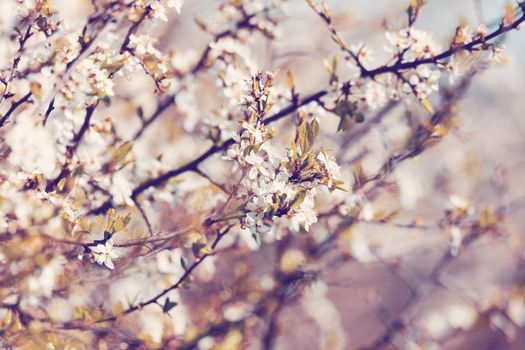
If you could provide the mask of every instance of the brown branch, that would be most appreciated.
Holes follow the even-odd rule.
[[[411,140],[404,149],[389,157],[383,164],[379,171],[374,174],[362,179],[357,179],[353,185],[353,192],[357,192],[364,189],[367,184],[374,184],[365,191],[365,197],[370,199],[375,197],[378,191],[381,187],[385,178],[394,171],[395,167],[400,163],[416,156],[425,150],[425,146],[428,141],[432,139],[432,129],[425,125],[420,125],[414,132]],[[468,87],[474,74],[474,71],[464,77],[460,83],[451,91],[445,93],[443,97],[443,105],[441,109],[435,112],[430,121],[431,125],[434,126],[442,122],[451,116],[452,108],[463,95]],[[339,235],[344,229],[356,224],[359,220],[355,217],[351,217],[344,220],[334,232],[330,234],[319,244],[311,248],[310,253],[311,256],[319,256],[325,254],[331,247]],[[332,214],[337,213],[337,210],[328,212]]]
[[[239,320],[232,321],[226,320],[208,326],[204,331],[193,337],[177,347],[178,350],[195,349],[199,341],[205,337],[210,336],[218,336],[227,333],[229,329],[242,327],[247,321],[254,317],[263,317],[269,315],[271,318],[275,311],[275,303],[283,306],[292,299],[301,295],[299,292],[307,286],[316,276],[316,271],[300,271],[287,275],[281,275],[279,278],[280,282],[277,286],[265,293],[254,306],[253,310]],[[269,348],[263,347],[265,350]]]
[[[28,93],[18,100],[17,101],[13,101],[11,106],[9,110],[6,113],[0,120],[0,128],[7,122],[9,118],[15,111],[19,106],[28,101],[32,94],[33,93],[29,92]]]
[[[94,32],[88,41],[81,42],[81,47],[78,55],[69,62],[66,65],[61,82],[63,84],[69,79],[71,72],[75,65],[90,53],[90,49],[100,34],[109,23],[112,23],[112,18],[113,14],[111,10],[120,3],[116,2],[111,2],[106,6],[105,11],[99,14],[95,14],[89,17],[85,26],[83,35],[87,31],[88,25],[93,25],[94,28],[99,27],[97,31]],[[54,109],[54,103],[57,95],[61,88],[61,87],[55,84],[49,104],[44,115],[44,125],[46,124],[49,117]]]
[[[136,207],[140,213],[147,227],[149,235],[152,236],[153,234],[152,226],[149,219],[146,214],[146,213],[136,198],[134,198],[133,201]]]
[[[22,57],[24,51],[25,45],[28,40],[32,35],[31,31],[34,21],[29,24],[24,35],[20,34],[20,38],[18,39],[19,43],[19,48],[18,48],[16,57],[13,59],[13,63],[11,67],[10,74],[9,78],[4,83],[5,87],[1,97],[0,95],[0,107],[4,100],[10,97],[9,88],[17,73],[18,66]]]
[[[87,107],[85,117],[82,125],[79,130],[75,135],[72,140],[72,145],[67,147],[66,162],[62,166],[60,174],[54,179],[49,182],[46,187],[46,191],[50,191],[57,186],[60,181],[69,175],[71,171],[68,167],[70,161],[73,157],[82,139],[89,128],[91,119],[98,105],[98,101],[93,104]]]
[[[160,102],[156,109],[150,117],[144,121],[141,127],[135,134],[133,137],[133,141],[135,141],[142,136],[142,135],[149,126],[163,114],[163,112],[171,106],[175,104],[175,95],[169,95],[164,101]]]
[[[130,41],[130,37],[136,33],[142,23],[150,13],[153,10],[149,4],[144,10],[144,11],[138,20],[131,25],[127,33],[126,34],[122,44],[120,48],[120,53],[122,53],[127,50],[128,50],[128,46]]]
[[[236,36],[239,29],[248,28],[256,28],[250,22],[252,18],[254,18],[256,14],[250,14],[252,15],[247,15],[240,21],[236,23],[235,28],[226,30],[215,35],[212,42],[218,42],[220,39],[231,36]],[[208,44],[205,49],[202,53],[197,63],[193,67],[189,72],[193,75],[200,71],[206,64],[209,54],[211,50],[211,46],[212,45]]]
[[[226,30],[216,34],[209,44],[208,44],[201,54],[199,59],[192,69],[182,75],[185,76],[196,74],[206,67],[207,60],[211,51],[211,43],[217,42],[221,39],[227,37],[236,37],[238,29],[249,28],[256,28],[249,21],[256,15],[254,14],[247,16],[240,21],[236,23],[235,28]],[[176,103],[176,94],[167,95],[166,99],[160,102],[156,109],[149,118],[144,121],[140,129],[135,134],[133,137],[134,141],[141,137],[148,127],[160,117],[168,108]]]
[[[226,187],[226,186],[214,180],[207,174],[203,171],[197,167],[194,171],[196,173],[208,181],[209,183],[218,188],[226,194],[229,195],[230,193]]]
[[[339,155],[342,156],[342,153],[352,144],[356,143],[363,137],[368,134],[372,127],[380,123],[381,120],[385,117],[397,106],[398,106],[399,102],[395,101],[391,101],[383,107],[372,117],[370,119],[366,119],[366,122],[358,128],[344,136],[341,142]]]
[[[135,188],[132,192],[132,199],[136,198],[149,188],[153,187],[157,187],[163,184],[170,179],[180,175],[189,171],[196,171],[197,167],[206,160],[217,153],[221,152],[234,143],[234,141],[231,137],[219,146],[214,145],[195,159],[175,169],[169,171],[157,177],[146,180]],[[264,124],[269,124],[285,117],[299,108],[311,102],[316,101],[327,94],[328,90],[322,90],[314,94],[308,96],[291,104],[263,121]],[[112,206],[111,198],[109,199],[98,207],[88,212],[88,214],[98,214],[103,213]]]
[[[369,77],[371,78],[381,74],[390,73],[395,74],[405,70],[414,69],[421,65],[430,64],[436,64],[442,60],[450,57],[456,53],[462,51],[467,51],[471,52],[487,45],[489,41],[498,37],[510,31],[518,28],[525,20],[525,2],[520,2],[519,5],[522,11],[522,15],[512,23],[506,26],[502,21],[497,30],[485,36],[474,40],[468,43],[459,46],[451,47],[437,55],[429,58],[418,59],[408,62],[397,62],[391,66],[386,65],[372,70],[366,70],[362,72],[362,77]]]
[[[213,251],[224,236],[228,233],[232,226],[228,226],[224,231],[217,231],[216,237],[214,241],[211,245],[212,252],[204,254],[186,269],[184,273],[177,282],[172,285],[153,297],[147,300],[136,305],[134,305],[125,310],[122,314],[125,315],[132,313],[145,307],[152,304],[157,304],[158,300],[170,292],[177,289],[190,277],[192,273],[204,260],[210,256],[214,255]],[[106,318],[98,320],[94,323],[100,323],[114,321],[117,319],[117,316],[111,316]]]
[[[325,23],[331,35],[331,37],[342,50],[350,55],[355,61],[361,72],[361,78],[373,78],[379,75],[389,73],[394,74],[399,77],[402,71],[414,69],[421,65],[430,64],[436,64],[440,61],[450,57],[456,53],[462,51],[467,51],[471,52],[480,48],[484,48],[489,44],[488,42],[512,30],[517,29],[525,20],[525,1],[519,2],[518,6],[522,11],[522,15],[512,23],[506,25],[501,21],[498,29],[487,35],[476,39],[468,43],[461,45],[452,47],[432,57],[419,59],[407,62],[402,62],[403,54],[393,65],[386,65],[370,70],[366,69],[361,63],[357,54],[348,49],[335,29],[332,24],[332,20],[325,6],[322,12],[316,8],[311,0],[306,0],[314,11]]]

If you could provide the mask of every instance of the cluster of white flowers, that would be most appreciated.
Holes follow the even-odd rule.
[[[112,180],[110,190],[109,190],[112,196],[114,202],[119,205],[122,204],[133,205],[133,202],[131,198],[132,192],[132,184],[130,183],[122,172],[118,172],[114,174]]]
[[[300,120],[296,137],[286,155],[277,155],[269,141],[272,137],[273,131],[264,124],[263,117],[271,105],[269,98],[273,77],[272,73],[259,73],[253,77],[251,93],[245,97],[246,104],[252,111],[250,119],[243,122],[240,134],[234,133],[235,144],[228,149],[226,159],[234,160],[243,173],[241,185],[237,192],[237,197],[246,201],[246,216],[243,220],[243,224],[250,228],[251,233],[257,238],[260,234],[269,232],[273,221],[278,221],[280,217],[287,217],[292,230],[299,231],[302,226],[307,232],[311,225],[316,222],[315,199],[318,187],[323,185],[333,191],[341,185],[339,166],[335,163],[335,159],[323,150],[312,151],[311,147],[319,128],[317,120],[308,121]]]
[[[168,0],[164,3],[158,0],[149,0],[147,3],[152,10],[152,15],[154,19],[158,19],[167,23],[168,19],[165,6],[169,8],[174,8],[177,13],[180,14],[185,0]],[[138,1],[139,3],[143,3],[143,1]]]
[[[99,99],[116,95],[113,89],[114,83],[110,76],[110,72],[104,68],[105,62],[107,57],[105,53],[98,55],[92,55],[85,59],[79,62],[77,66],[73,70],[69,79],[61,90],[63,101],[56,101],[57,106],[64,105],[72,109],[83,108],[94,103]]]
[[[56,53],[54,63],[54,68],[60,71],[65,70],[67,64],[75,59],[80,53],[81,48],[80,44],[78,40],[78,33],[73,33],[62,38],[56,41],[54,47]]]
[[[353,114],[368,109],[374,110],[383,107],[389,99],[399,100],[409,95],[414,95],[428,111],[433,111],[427,99],[431,94],[439,89],[439,81],[443,71],[449,71],[449,79],[451,83],[468,70],[471,65],[464,57],[463,52],[460,50],[442,62],[437,62],[433,65],[416,63],[420,61],[429,59],[441,53],[442,48],[435,40],[431,33],[413,27],[409,27],[395,31],[389,31],[385,33],[388,44],[384,48],[385,52],[391,56],[391,66],[382,66],[388,74],[373,76],[373,80],[367,81],[368,78],[361,78],[362,69],[369,69],[372,61],[372,50],[361,43],[351,46],[348,55],[344,57],[354,77],[349,81],[350,93],[345,98],[351,103],[356,103],[353,107]],[[487,34],[487,29],[483,24],[470,32],[467,26],[462,26],[458,28],[450,46],[452,49],[484,38]],[[501,63],[504,59],[501,46],[489,44],[489,59],[496,62]],[[338,82],[336,85],[339,90],[344,90],[344,83]],[[396,70],[396,65],[400,65],[400,69]],[[413,67],[405,66],[412,63]]]
[[[120,47],[120,37],[115,33],[111,32],[105,33],[103,38],[92,38],[85,32],[76,32],[60,38],[53,43],[56,53],[53,57],[53,65],[55,70],[63,72],[72,68],[64,86],[59,89],[61,93],[55,103],[55,107],[64,106],[71,108],[81,108],[94,103],[99,99],[107,99],[115,95],[113,76],[125,76],[141,67],[155,80],[158,88],[164,91],[168,89],[169,83],[168,76],[171,68],[169,58],[154,47],[155,40],[148,35],[131,34],[128,42],[124,47]],[[182,0],[171,0],[166,3],[156,0],[149,1],[135,1],[128,15],[132,21],[138,21],[149,7],[149,16],[154,19],[167,20],[164,6],[173,7],[180,13],[183,2]],[[90,40],[97,40],[96,48],[88,51],[89,55],[75,62],[81,55]],[[67,66],[76,63],[71,67]]]
[[[426,66],[418,66],[413,72],[409,79],[408,83],[404,83],[403,90],[408,93],[409,93],[413,90],[418,98],[422,100],[426,99],[433,91],[438,91],[439,87],[438,85],[440,76],[441,74],[439,70],[433,70]]]
[[[66,263],[66,257],[59,255],[57,255],[50,260],[47,264],[37,271],[27,279],[28,289],[28,293],[26,296],[28,303],[32,305],[38,305],[41,298],[51,296],[56,285],[60,277],[63,273]]]
[[[247,92],[245,78],[256,73],[258,64],[253,48],[257,46],[257,37],[252,34],[258,32],[270,37],[274,36],[276,30],[273,10],[282,7],[281,1],[264,2],[256,1],[246,1],[240,6],[234,2],[221,5],[217,17],[206,26],[207,31],[216,35],[215,39],[211,41],[205,51],[205,55],[199,58],[196,52],[192,49],[170,53],[171,68],[179,78],[170,80],[170,89],[176,97],[177,109],[185,115],[184,127],[187,131],[196,133],[200,136],[219,144],[229,138],[232,132],[238,128],[234,115],[240,112],[239,102]],[[198,101],[200,92],[202,88],[189,73],[198,73],[208,73],[215,80],[219,99],[216,102],[216,106],[211,113],[201,110]],[[207,114],[206,118],[198,118],[198,114]],[[230,34],[235,27],[235,35]]]
[[[399,55],[408,61],[425,58],[429,58],[434,56],[440,52],[440,46],[435,41],[432,34],[425,31],[409,27],[410,28],[401,29],[395,32],[386,32],[385,36],[389,43],[385,48],[386,51],[396,55]]]
[[[70,200],[65,196],[60,195],[56,193],[49,193],[42,190],[37,190],[36,192],[37,196],[43,200],[48,202],[58,209],[63,219],[70,223],[70,228],[72,234],[78,229],[80,219],[80,215],[78,210]]]
[[[42,174],[47,177],[54,175],[56,171],[57,154],[55,141],[49,130],[42,127],[28,114],[19,115],[16,125],[10,131],[5,140],[11,151],[8,158],[10,164],[29,174],[38,173]]]
[[[407,62],[411,62],[432,57],[440,53],[441,47],[435,41],[433,35],[425,31],[410,27],[393,32],[386,32],[385,35],[389,44],[385,47],[385,51],[393,55],[393,59]],[[421,65],[410,71],[408,77],[402,79],[402,84],[401,93],[409,94],[414,93],[419,100],[425,100],[431,92],[438,90],[438,81],[441,74],[439,69],[432,69],[427,65]]]
[[[166,90],[169,84],[167,78],[170,69],[169,65],[170,61],[164,54],[154,47],[155,39],[145,33],[144,35],[131,35],[130,37],[129,48],[133,54],[129,61],[132,66],[140,64],[149,75],[151,75],[157,84],[162,90]]]
[[[365,98],[368,106],[373,110],[382,107],[387,101],[386,89],[383,85],[373,81],[370,81],[366,86]]]

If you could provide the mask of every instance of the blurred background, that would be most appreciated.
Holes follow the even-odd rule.
[[[506,63],[492,66],[476,75],[455,109],[455,125],[441,142],[414,158],[402,162],[388,178],[393,185],[368,203],[372,218],[380,218],[380,213],[397,211],[392,221],[370,220],[353,225],[334,251],[313,262],[320,278],[306,289],[302,296],[281,308],[274,321],[278,330],[272,334],[274,349],[352,349],[375,348],[424,349],[525,349],[525,273],[523,267],[525,255],[525,185],[525,129],[523,83],[525,79],[525,37],[521,31],[513,31],[504,38]],[[303,0],[287,1],[280,16],[279,37],[272,41],[262,37],[254,41],[252,59],[260,70],[279,70],[278,79],[283,80],[285,71],[292,70],[302,95],[326,86],[328,75],[321,61],[339,53],[338,48],[330,39],[325,25]],[[348,180],[357,156],[365,174],[374,174],[406,136],[411,120],[420,120],[426,116],[415,104],[397,104],[385,117],[374,119],[372,114],[348,131],[336,133],[338,118],[323,120],[320,144],[334,150]],[[338,224],[321,218],[310,232],[292,240],[268,242],[246,259],[244,249],[234,250],[214,258],[215,274],[209,279],[202,271],[200,286],[181,291],[181,298],[199,321],[206,311],[202,301],[215,294],[236,292],[240,266],[247,263],[251,276],[262,279],[283,262],[278,253],[283,246],[299,246],[313,237],[323,237]],[[385,28],[399,28],[403,25],[405,1],[383,0],[361,1],[332,1],[327,2],[335,18],[334,24],[347,44],[365,43],[375,51],[373,65],[382,63]],[[444,48],[450,41],[458,25],[467,24],[472,30],[482,22],[495,29],[507,2],[496,0],[428,0],[415,26],[433,33]],[[210,38],[195,25],[194,16],[211,22],[219,1],[186,0],[181,16],[170,16],[169,22],[146,29],[160,38],[157,48],[163,52],[201,52]],[[471,207],[478,213],[486,210],[502,219],[498,230],[456,247],[458,252],[450,254],[455,233],[439,224],[450,207]],[[54,0],[63,17],[73,23],[90,12],[90,1]],[[194,139],[190,136],[166,155],[176,163],[191,158]],[[265,348],[266,325],[256,326],[244,346],[251,349]],[[148,130],[150,143],[162,137],[166,123],[182,123],[175,110],[160,123]],[[147,113],[152,83],[145,78],[130,87],[129,94],[144,95],[144,107]],[[122,135],[133,134],[133,125],[116,106],[106,112],[123,119]],[[195,107],[201,115],[209,113],[215,106],[200,102]],[[285,132],[292,125],[285,121],[277,127]],[[170,228],[169,219],[156,227]],[[321,213],[328,207],[325,202],[317,209]],[[164,217],[169,218],[171,208],[165,209]],[[449,81],[444,77],[440,83],[446,87]],[[341,200],[352,193],[341,193]],[[227,179],[228,173],[223,171],[222,180]]]

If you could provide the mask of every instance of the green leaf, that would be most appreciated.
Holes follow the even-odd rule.
[[[340,115],[340,120],[338,126],[337,131],[345,131],[351,128],[351,116],[347,115],[342,115],[341,117]]]
[[[112,161],[117,165],[121,164],[132,149],[134,145],[130,142],[125,142],[112,152]]]
[[[107,227],[109,227],[112,223],[113,222],[116,215],[116,212],[114,208],[109,208],[107,212]]]
[[[131,219],[131,216],[128,212],[128,214],[124,216],[120,216],[116,218],[113,224],[113,226],[114,232],[118,232],[123,230],[129,223]]]
[[[44,32],[47,30],[48,23],[47,22],[47,18],[43,16],[39,16],[36,22],[39,29]]]
[[[290,205],[290,209],[295,209],[299,207],[305,199],[306,193],[305,191],[300,191],[302,192],[297,193],[293,200],[291,201]]]
[[[292,141],[291,146],[292,156],[294,160],[298,160],[299,158],[299,153],[296,146],[295,141]]]
[[[289,69],[286,74],[286,79],[289,90],[293,91],[295,88],[295,79],[293,74]]]
[[[114,62],[109,63],[106,59],[101,65],[101,68],[106,70],[110,73],[113,74],[119,70],[124,66],[126,60],[122,59]]]
[[[196,242],[192,244],[191,249],[193,254],[195,258],[200,258],[204,255],[210,254],[212,253],[212,249],[206,243],[200,242]]]
[[[345,99],[338,103],[333,111],[336,114],[340,117],[340,120],[337,131],[344,131],[348,130],[351,126],[351,120],[355,115],[356,119],[355,113],[357,109],[357,105],[355,102],[351,102]]]
[[[300,125],[298,129],[299,143],[300,149],[303,154],[308,151],[307,150],[308,146],[307,142],[308,142],[306,134],[306,128],[304,123]]]
[[[357,113],[355,116],[355,121],[356,123],[360,123],[364,122],[365,118],[363,113]]]
[[[254,146],[250,145],[248,146],[244,149],[243,154],[244,157],[248,156],[253,149],[253,147]]]
[[[163,313],[167,313],[168,312],[176,306],[179,304],[177,302],[173,302],[168,299],[170,298],[166,298],[163,308]]]
[[[111,100],[109,96],[105,95],[102,98],[102,100],[106,106],[110,106],[111,104]]]
[[[313,145],[318,134],[319,130],[319,123],[315,119],[311,122],[306,124],[307,126],[307,136],[310,148]]]
[[[62,178],[57,185],[56,191],[57,193],[63,196],[67,196],[73,189],[76,181],[75,176],[67,176],[69,177]]]
[[[187,264],[184,258],[181,255],[180,262],[182,267],[186,272],[188,269]]]

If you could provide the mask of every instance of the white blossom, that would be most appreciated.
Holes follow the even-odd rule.
[[[307,232],[308,232],[311,225],[317,222],[317,213],[315,209],[315,203],[314,198],[315,194],[315,190],[311,190],[306,196],[299,208],[292,216],[290,220],[290,225],[292,229],[297,232],[300,228],[302,225]]]
[[[257,237],[262,234],[268,233],[270,230],[272,228],[264,223],[262,214],[258,214],[251,212],[246,215],[248,225],[251,233],[256,237]]]
[[[20,167],[20,169],[28,173],[42,173],[45,177],[50,177],[55,173],[56,169],[57,156],[55,140],[48,129],[41,126],[37,125],[32,117],[28,115],[19,115],[16,123],[7,135],[6,141],[11,150],[8,159],[9,163],[14,166]]]
[[[90,247],[91,252],[94,254],[95,261],[100,265],[104,265],[110,269],[114,269],[114,265],[113,260],[119,257],[114,248],[112,239],[108,239],[104,244],[98,244],[94,247]]]
[[[115,203],[118,204],[122,204],[133,205],[133,201],[131,197],[132,195],[132,185],[122,173],[118,172],[114,174],[112,179],[111,186],[109,190]]]
[[[370,80],[366,86],[366,94],[365,96],[367,104],[372,110],[382,107],[387,101],[386,92],[384,86],[380,84]]]
[[[180,14],[183,6],[184,4],[184,0],[168,0],[167,2],[167,6],[170,8],[174,8],[177,13]]]
[[[270,174],[267,168],[266,163],[263,157],[259,155],[252,151],[249,155],[245,157],[245,162],[252,166],[250,169],[249,173],[249,177],[252,181],[253,180],[260,174],[264,176],[269,176]]]

